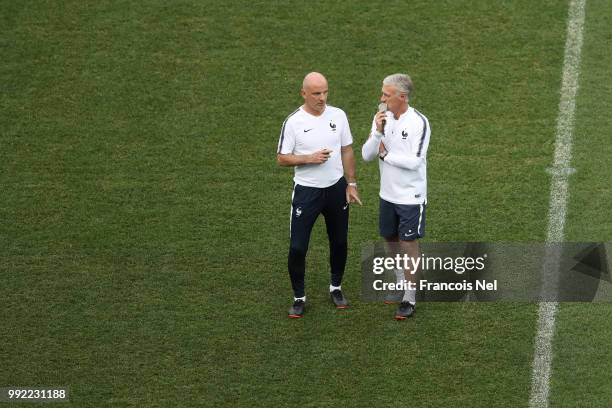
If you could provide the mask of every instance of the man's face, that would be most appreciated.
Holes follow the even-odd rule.
[[[386,103],[389,111],[394,112],[398,112],[405,103],[406,103],[407,99],[406,95],[399,94],[395,86],[388,85],[383,85],[382,89],[382,93],[380,101]]]
[[[311,81],[302,89],[301,93],[304,99],[306,105],[311,111],[319,113],[323,112],[325,108],[328,95],[328,87],[327,82],[323,79],[321,80]]]

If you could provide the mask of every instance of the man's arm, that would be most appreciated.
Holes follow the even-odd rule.
[[[344,171],[346,178],[348,183],[356,183],[355,164],[354,154],[353,152],[352,145],[349,145],[341,147],[341,158]]]
[[[281,166],[292,166],[310,164],[318,164],[325,163],[329,158],[331,150],[323,149],[312,154],[306,155],[284,154],[277,153],[277,163]]]
[[[386,113],[382,112],[378,112],[375,116],[373,120],[370,135],[368,139],[362,147],[362,156],[365,161],[370,161],[379,157],[381,152],[385,150],[384,144],[382,141],[383,135],[384,123],[386,120]]]
[[[358,202],[361,206],[362,204],[357,190],[356,181],[355,160],[352,145],[349,145],[341,147],[341,158],[344,171],[348,184],[346,191],[346,197],[347,203]]]
[[[410,170],[415,170],[424,163],[429,143],[430,135],[431,131],[427,122],[427,125],[420,139],[415,141],[412,145],[412,148],[402,152],[401,150],[397,151],[390,151],[385,155],[383,160],[390,165]]]
[[[415,170],[426,160],[422,157],[419,157],[415,155],[408,155],[400,153],[393,151],[394,152],[389,151],[382,159],[387,163],[393,166],[403,168],[409,170]]]
[[[379,153],[379,147],[381,143],[382,135],[374,131],[369,137],[362,147],[362,156],[365,161],[370,161],[378,157]]]

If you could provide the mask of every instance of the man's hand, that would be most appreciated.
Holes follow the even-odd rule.
[[[375,118],[376,128],[379,133],[383,133],[384,128],[384,124],[386,120],[386,113],[384,112],[378,112],[375,116]]]
[[[313,164],[321,164],[326,162],[329,158],[332,151],[327,149],[322,149],[310,155],[310,163]]]
[[[387,153],[386,147],[382,141],[381,141],[379,145],[379,155],[383,155]]]
[[[357,189],[355,186],[348,185],[346,189],[346,202],[350,204],[356,202],[362,205]]]

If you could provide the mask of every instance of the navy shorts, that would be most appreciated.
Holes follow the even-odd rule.
[[[397,237],[401,240],[410,241],[424,237],[426,208],[426,204],[409,205],[395,204],[380,198],[379,225],[379,229],[381,237],[388,238]]]

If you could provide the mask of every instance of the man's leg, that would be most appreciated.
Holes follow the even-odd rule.
[[[340,288],[344,272],[347,258],[348,227],[349,217],[349,206],[346,200],[346,182],[343,177],[334,186],[327,188],[327,196],[326,205],[322,212],[325,218],[326,228],[329,241],[330,258],[331,286]]]
[[[321,195],[321,189],[307,187],[296,185],[293,193],[290,227],[290,245],[288,259],[288,269],[295,298],[303,298],[305,295],[305,287],[304,283],[305,273],[305,260],[312,228],[321,210],[322,204]]]
[[[396,313],[395,318],[398,320],[402,320],[413,315],[416,302],[416,286],[418,285],[419,261],[421,254],[418,239],[424,236],[425,220],[425,204],[421,205],[400,205],[396,206],[396,210],[399,216],[399,225],[398,229],[399,243],[400,250],[402,255],[407,255],[409,261],[404,272],[406,281],[413,284],[414,289],[406,289],[403,296],[401,304]]]
[[[412,267],[421,256],[420,248],[418,240],[424,236],[426,208],[425,204],[420,205],[398,206],[399,220],[399,226],[398,228],[401,252],[409,257],[415,262],[409,264],[410,268],[405,271],[406,275],[410,274],[415,282],[419,271]],[[409,301],[414,304],[416,302],[412,299]]]
[[[399,218],[395,209],[395,205],[381,198],[379,201],[379,232],[385,241],[385,248],[386,256],[390,257],[394,257],[401,252],[399,245],[398,229],[399,225]],[[386,293],[384,303],[391,304],[401,301],[403,290],[401,294],[394,291],[389,291]],[[400,269],[394,269],[394,273],[396,276],[396,283],[403,283],[405,280],[404,271]]]
[[[411,241],[400,241],[399,244],[401,253],[407,255],[414,262],[409,262],[406,269],[404,270],[405,280],[412,283],[416,286],[418,282],[418,269],[412,266],[416,263],[420,256],[420,250],[418,240],[413,240]],[[414,305],[416,304],[416,287],[414,290],[406,289],[403,296],[402,301],[407,301]]]

